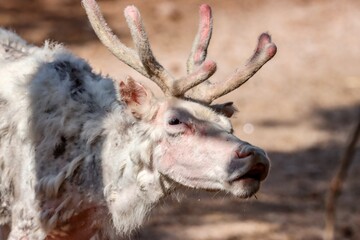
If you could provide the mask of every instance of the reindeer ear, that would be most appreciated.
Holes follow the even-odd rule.
[[[140,104],[145,101],[148,95],[148,91],[146,90],[144,86],[134,80],[130,77],[126,77],[128,78],[124,81],[119,82],[119,89],[122,99],[125,103],[129,105],[134,104]]]
[[[224,115],[229,118],[233,116],[234,113],[238,111],[234,105],[233,107],[233,102],[226,102],[228,103],[221,104],[217,104],[211,105],[211,107],[214,111]]]
[[[133,114],[136,118],[143,118],[146,112],[149,112],[153,104],[153,101],[154,97],[151,91],[147,89],[141,84],[137,82],[130,77],[126,77],[128,78],[124,81],[119,82],[119,91],[122,99],[127,105]]]

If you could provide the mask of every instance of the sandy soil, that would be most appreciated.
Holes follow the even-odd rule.
[[[300,240],[321,239],[324,222],[324,198],[348,135],[359,117],[360,107],[360,1],[311,0],[284,1],[249,1],[206,1],[212,6],[214,15],[214,30],[208,57],[218,62],[218,71],[213,80],[224,79],[250,56],[256,44],[257,36],[264,31],[269,31],[278,47],[278,54],[248,82],[239,89],[218,101],[234,101],[240,112],[232,119],[238,136],[267,150],[272,160],[272,169],[270,175],[255,199],[239,200],[219,193],[187,192],[180,202],[175,198],[167,198],[154,210],[143,228],[132,235],[131,239],[192,240],[235,240],[239,239]],[[117,78],[123,78],[129,74],[150,86],[158,93],[158,89],[142,77],[119,62],[100,44],[88,24],[85,14],[78,0],[37,0],[29,1],[0,1],[0,25],[11,27],[32,43],[40,44],[46,39],[52,39],[63,43],[80,56],[89,60],[95,69]],[[107,0],[100,3],[108,22],[123,41],[131,46],[131,40],[122,12],[127,4],[136,4],[142,13],[154,52],[162,64],[177,76],[185,75],[185,63],[197,27],[198,7],[202,1],[195,0],[181,1],[152,0],[144,1],[115,1]],[[337,239],[360,239],[360,182],[357,178],[360,174],[360,145],[339,203]]]

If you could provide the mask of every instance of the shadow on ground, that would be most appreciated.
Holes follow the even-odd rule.
[[[345,147],[344,142],[331,141],[306,149],[286,153],[282,152],[268,152],[272,162],[272,169],[270,175],[257,196],[257,199],[239,200],[220,193],[197,193],[189,190],[180,203],[175,199],[164,200],[165,204],[154,210],[146,227],[134,235],[134,239],[158,239],[225,239],[229,240],[246,239],[321,239],[321,232],[324,225],[324,199],[329,186],[329,182],[338,166],[340,157]],[[360,147],[358,143],[357,151],[338,205],[338,239],[358,239],[360,235],[358,227],[360,222],[360,206],[353,201],[360,198],[360,183],[358,179],[360,172]],[[317,109],[312,115],[319,120],[316,127],[336,134],[340,131],[348,130],[355,125],[360,115],[360,103],[342,108],[326,109]],[[255,226],[253,234],[247,234],[248,221],[254,225],[260,223],[258,234]],[[233,227],[246,228],[235,231],[231,230],[221,235],[216,235],[216,229],[222,231]],[[267,225],[269,226],[266,231],[261,229]]]

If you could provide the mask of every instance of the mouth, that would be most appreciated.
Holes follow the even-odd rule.
[[[261,152],[253,151],[247,151],[247,153],[242,153],[237,155],[230,163],[228,167],[228,172],[229,174],[226,180],[227,182],[229,191],[236,196],[243,198],[247,198],[252,196],[259,190],[261,181],[262,181],[267,177],[269,170],[269,160],[266,155]]]
[[[232,177],[232,179],[229,179],[229,183],[248,179],[249,180],[262,181],[266,178],[267,174],[267,169],[265,165],[260,163],[257,163],[256,165],[251,168],[246,172],[245,173],[239,172],[239,174]]]

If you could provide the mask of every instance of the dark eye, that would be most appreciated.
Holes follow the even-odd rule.
[[[171,118],[168,122],[169,125],[177,125],[182,123],[179,119],[175,118]]]

